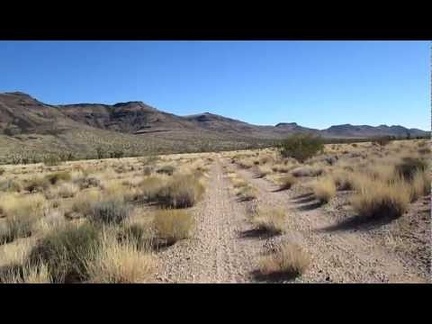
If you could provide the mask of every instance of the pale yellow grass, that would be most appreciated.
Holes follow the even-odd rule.
[[[262,257],[259,261],[259,271],[261,275],[268,276],[274,275],[285,276],[289,278],[297,277],[305,272],[310,264],[311,258],[307,252],[302,247],[297,244],[289,242],[286,242],[279,246],[275,253]]]
[[[170,244],[171,244],[179,240],[185,239],[191,237],[195,225],[195,221],[192,215],[187,211],[183,210],[165,209],[155,211],[153,223],[153,227],[157,236],[158,237],[165,240]]]
[[[353,196],[351,200],[351,203],[354,208],[361,216],[377,218],[397,218],[404,214],[411,199],[411,190],[409,185],[401,179],[396,179],[389,183],[369,179],[362,182],[358,189],[358,193]]]
[[[43,195],[39,193],[33,194],[26,194],[8,193],[4,193],[0,195],[0,208],[3,214],[7,217],[15,217],[26,216],[30,214],[34,216],[39,216],[43,215],[44,210],[47,205],[47,201]]]
[[[25,239],[20,239],[8,244],[0,245],[0,267],[10,265],[20,265],[25,262],[27,257],[31,250],[34,246],[35,242],[35,238],[23,238]]]
[[[96,203],[101,201],[104,197],[103,193],[99,190],[96,188],[91,188],[80,192],[75,196],[72,205],[72,211],[79,213],[83,215],[87,215],[90,213],[92,205]]]
[[[333,198],[336,194],[336,187],[334,181],[330,176],[326,176],[319,179],[312,184],[313,192],[314,190],[314,195],[320,202],[325,203],[329,202],[331,198]]]
[[[155,273],[157,264],[155,257],[149,253],[138,249],[137,245],[128,241],[120,243],[113,235],[105,234],[101,244],[94,259],[88,262],[86,267],[90,278],[89,282],[98,283],[142,283],[151,282]]]
[[[260,209],[257,214],[253,216],[252,221],[255,225],[257,229],[268,232],[278,234],[284,232],[284,227],[285,213],[282,208],[274,208],[272,209]]]

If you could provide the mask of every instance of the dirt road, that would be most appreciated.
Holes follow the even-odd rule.
[[[161,261],[158,280],[164,282],[191,283],[238,283],[251,281],[250,275],[256,266],[257,255],[260,251],[262,244],[256,241],[241,238],[241,233],[250,229],[250,225],[247,221],[244,204],[237,202],[235,197],[230,191],[230,184],[222,170],[220,163],[216,162],[212,167],[204,199],[191,210],[195,215],[197,226],[192,239],[178,242],[167,250],[157,253]]]
[[[157,277],[160,282],[199,283],[233,283],[254,282],[252,274],[257,268],[257,264],[260,254],[271,248],[279,242],[292,241],[297,242],[310,253],[312,260],[310,267],[302,276],[293,281],[298,282],[338,282],[342,283],[357,282],[429,282],[428,273],[406,264],[394,253],[389,253],[373,236],[357,231],[322,231],[335,224],[335,219],[316,205],[312,196],[297,197],[291,190],[275,192],[276,187],[267,180],[254,177],[250,171],[239,169],[221,157],[212,167],[204,199],[191,210],[195,216],[197,224],[193,238],[179,242],[164,251],[158,253],[160,261],[160,270]],[[286,230],[283,235],[267,238],[248,237],[243,233],[248,233],[252,228],[247,215],[248,203],[239,203],[231,190],[232,186],[222,169],[223,164],[236,172],[257,189],[257,198],[255,202],[259,207],[282,208],[286,211]]]

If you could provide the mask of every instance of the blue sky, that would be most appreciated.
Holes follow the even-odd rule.
[[[60,42],[0,41],[0,92],[11,91],[23,91],[44,102],[51,104],[76,103],[114,103],[128,101],[142,101],[161,110],[180,115],[194,114],[207,111],[256,124],[273,125],[279,122],[296,122],[301,125],[323,129],[336,124],[369,124],[374,126],[384,124],[430,129],[430,43],[415,41],[225,41],[137,41],[104,42],[100,41],[82,42],[64,41]]]

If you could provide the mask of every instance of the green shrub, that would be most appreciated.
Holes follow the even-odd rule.
[[[322,139],[318,137],[314,136],[310,134],[298,134],[290,136],[286,139],[279,145],[279,149],[280,153],[284,158],[291,157],[295,159],[300,162],[303,162],[309,158],[320,152],[324,149],[324,145]]]

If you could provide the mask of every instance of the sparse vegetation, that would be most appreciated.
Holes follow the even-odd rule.
[[[175,167],[174,167],[170,165],[166,165],[156,170],[156,173],[162,174],[173,175],[174,171],[175,171]]]
[[[145,253],[137,248],[136,244],[132,242],[126,241],[120,243],[114,238],[106,235],[102,241],[94,257],[86,263],[86,269],[89,278],[89,282],[100,283],[142,283],[150,281],[155,272],[156,264],[154,259],[149,253]]]
[[[316,181],[313,186],[314,194],[317,200],[322,203],[326,203],[330,201],[330,199],[334,197],[336,193],[336,187],[334,182],[332,178],[330,177],[325,177]]]
[[[396,171],[404,178],[407,180],[411,181],[414,177],[416,173],[417,172],[421,172],[426,171],[428,167],[428,163],[425,159],[409,157],[405,157],[396,167]]]
[[[16,216],[16,215],[6,218],[6,221],[0,227],[0,244],[9,243],[19,238],[24,238],[30,236],[32,233],[32,227],[35,221],[34,217],[28,214],[26,215]]]
[[[168,181],[167,184],[158,191],[155,198],[156,200],[161,206],[169,208],[185,208],[193,206],[201,197],[204,191],[204,187],[194,175],[178,175]]]
[[[100,243],[100,235],[97,229],[90,224],[84,224],[77,226],[71,224],[60,230],[53,231],[40,240],[30,254],[29,261],[31,265],[36,265],[42,263],[47,265],[48,272],[54,283],[65,283],[85,281],[89,279],[87,263],[94,260],[97,249]]]
[[[283,209],[275,209],[259,210],[258,213],[253,217],[252,221],[256,227],[260,231],[267,232],[271,234],[279,234],[283,232],[284,228],[284,224],[285,214]]]
[[[104,201],[97,202],[91,206],[91,210],[88,216],[89,220],[94,223],[101,224],[119,224],[125,220],[129,216],[130,212],[130,207],[123,202],[114,200],[110,200]]]
[[[296,178],[291,175],[287,175],[285,176],[284,176],[280,179],[280,183],[279,190],[287,190],[291,188],[296,182]]]
[[[259,264],[259,275],[266,277],[279,277],[289,279],[293,279],[304,273],[307,269],[311,261],[310,257],[304,249],[297,244],[286,242],[277,248],[275,252],[262,258]]]
[[[398,218],[406,211],[410,200],[410,191],[406,183],[401,180],[397,180],[390,184],[371,181],[365,181],[357,194],[352,198],[351,202],[354,209],[358,212],[360,216],[377,219],[384,218]]]
[[[179,240],[185,239],[190,237],[194,224],[194,220],[192,215],[189,212],[181,210],[165,209],[156,212],[154,216],[153,226],[155,230],[157,237],[167,241],[167,244],[172,244]]]

